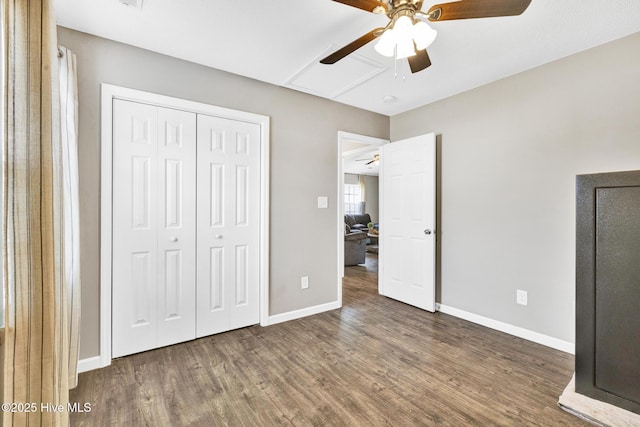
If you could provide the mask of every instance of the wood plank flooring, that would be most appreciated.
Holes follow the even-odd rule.
[[[71,392],[72,402],[91,402],[92,412],[72,414],[71,424],[75,426],[272,426],[433,426],[579,426],[587,424],[559,409],[555,403],[573,373],[573,356],[439,313],[432,314],[378,295],[376,281],[377,255],[367,254],[367,266],[346,267],[342,309],[263,328],[255,326],[114,360],[107,368],[80,374],[78,387]]]

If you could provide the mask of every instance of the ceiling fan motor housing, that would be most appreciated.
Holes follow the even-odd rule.
[[[392,24],[396,20],[401,16],[408,16],[413,19],[416,11],[419,9],[414,2],[410,0],[391,0],[391,6],[387,15],[392,20]]]

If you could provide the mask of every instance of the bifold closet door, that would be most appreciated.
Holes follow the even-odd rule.
[[[112,356],[117,357],[189,340],[195,338],[196,213],[195,209],[196,169],[196,114],[120,100],[113,101],[113,193]]]
[[[197,157],[198,184],[197,195],[197,284],[197,336],[199,337],[259,323],[259,253],[260,213],[260,132],[259,125],[203,115],[198,115],[197,136],[198,140]]]

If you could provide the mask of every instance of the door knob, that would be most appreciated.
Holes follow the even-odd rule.
[[[425,229],[424,232],[425,235],[429,235],[432,234],[432,230],[430,229]]]
[[[216,237],[214,238],[218,239],[222,239],[223,236],[220,234],[218,234],[214,236]]]
[[[179,238],[178,240],[178,237],[173,236],[172,238],[171,236],[169,240],[172,242],[178,242]]]

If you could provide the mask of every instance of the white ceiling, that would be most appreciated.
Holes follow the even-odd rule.
[[[387,25],[387,16],[373,14],[329,0],[144,0],[141,8],[125,6],[118,0],[53,0],[60,25],[244,76],[313,94],[390,116],[418,107],[601,44],[640,31],[640,0],[534,0],[522,16],[439,22],[431,24],[439,33],[429,52],[433,65],[420,73],[411,74],[405,61],[398,61],[378,55],[373,48],[375,41],[334,65],[320,65],[318,60],[376,27]],[[422,9],[426,11],[432,4],[443,2],[426,0]],[[384,97],[395,97],[393,102],[385,102]]]

